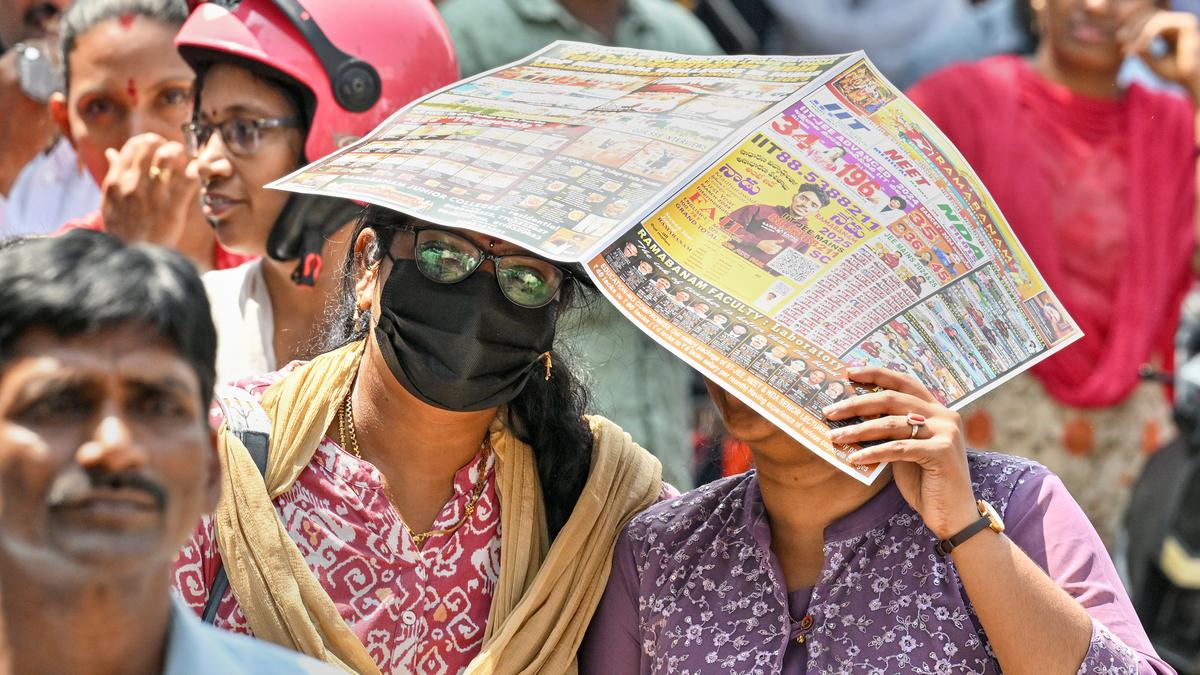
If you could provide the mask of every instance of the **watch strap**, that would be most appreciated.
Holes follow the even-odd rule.
[[[956,534],[947,539],[939,540],[935,547],[935,551],[942,556],[946,556],[957,547],[961,545],[973,536],[983,530],[989,528],[991,520],[986,514],[966,527]]]

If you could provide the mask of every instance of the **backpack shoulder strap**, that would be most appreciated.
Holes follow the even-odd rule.
[[[265,478],[269,450],[271,422],[262,406],[245,390],[228,385],[217,385],[215,392],[215,400],[221,409],[228,430],[242,442],[251,456],[261,475]],[[212,584],[202,615],[203,622],[210,624],[214,623],[218,606],[230,586],[223,564],[218,569]]]
[[[228,385],[218,385],[215,391],[215,400],[220,407],[228,429],[245,445],[261,475],[265,476],[271,426],[271,421],[259,402],[245,390]]]

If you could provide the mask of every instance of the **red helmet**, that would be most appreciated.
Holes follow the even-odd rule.
[[[393,112],[422,95],[458,80],[458,67],[447,29],[430,0],[226,0],[198,5],[179,32],[175,42],[184,58],[197,70],[216,61],[232,61],[260,71],[265,66],[270,74],[281,74],[311,92],[305,158],[313,161],[368,133]]]

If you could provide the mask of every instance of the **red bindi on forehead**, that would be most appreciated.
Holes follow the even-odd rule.
[[[121,15],[118,18],[119,25],[126,30],[130,29],[136,17],[135,13],[129,12]]]
[[[127,94],[130,98],[132,102],[135,106],[138,102],[138,92],[136,84],[133,78],[129,78],[127,85]]]

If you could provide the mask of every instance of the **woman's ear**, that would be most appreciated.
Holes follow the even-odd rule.
[[[56,92],[51,95],[48,107],[51,116],[63,137],[67,139],[70,144],[75,148],[75,141],[71,132],[68,109],[68,100],[65,94],[60,92]]]
[[[377,292],[379,273],[382,262],[378,253],[378,239],[374,230],[369,227],[361,231],[353,243],[353,247],[355,282],[355,297],[356,307],[359,313],[371,312]]]

